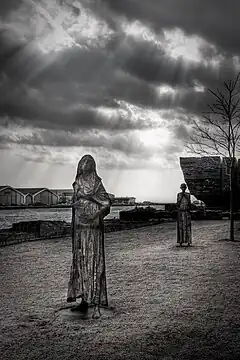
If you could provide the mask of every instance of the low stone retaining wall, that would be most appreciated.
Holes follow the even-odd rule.
[[[71,237],[72,229],[71,224],[63,221],[26,221],[24,222],[14,223],[12,227],[13,228],[0,230],[0,247],[4,247],[9,245],[18,244],[24,242],[41,240],[48,239],[67,237]],[[128,230],[142,227],[155,225],[159,223],[159,221],[143,222],[123,222],[119,220],[106,220],[104,227],[104,232],[111,232],[124,230]]]
[[[129,230],[131,229],[143,227],[155,225],[160,223],[164,221],[152,220],[154,221],[129,221],[111,220],[108,222],[107,220],[104,227],[104,230],[107,234],[107,232],[111,232],[125,230]]]
[[[8,246],[9,245],[16,244],[29,241],[33,241],[45,239],[56,238],[68,236],[71,234],[71,225],[63,221],[27,221],[25,222],[21,222],[13,224],[12,228],[8,229],[4,229],[0,231],[0,247]]]

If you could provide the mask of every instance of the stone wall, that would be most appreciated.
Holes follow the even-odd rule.
[[[71,225],[63,221],[44,221],[38,220],[40,221],[27,221],[15,223],[13,224],[12,228],[8,229],[4,229],[0,231],[0,247],[9,245],[16,244],[28,241],[32,241],[44,239],[55,238],[63,237],[71,235]]]
[[[34,241],[47,239],[67,237],[71,237],[72,231],[71,224],[63,221],[42,221],[26,221],[13,224],[12,228],[0,230],[0,247],[16,244],[29,241]],[[153,225],[153,222],[122,222],[118,220],[108,220],[105,222],[104,231],[109,232],[131,229],[151,225]]]
[[[38,220],[40,221],[26,221],[20,222],[13,224],[12,229],[13,232],[18,233],[25,233],[29,235],[33,235],[37,238],[52,237],[59,236],[63,236],[67,225],[68,224],[64,221],[44,221]]]

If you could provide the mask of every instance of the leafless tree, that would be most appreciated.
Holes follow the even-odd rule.
[[[213,101],[211,105],[208,105],[208,112],[203,113],[202,119],[193,119],[193,127],[186,147],[193,153],[204,156],[211,156],[216,155],[230,158],[226,165],[228,166],[230,179],[229,178],[230,196],[229,202],[230,222],[230,240],[234,242],[234,195],[237,161],[236,156],[240,148],[239,144],[240,134],[240,86],[239,88],[240,72],[234,81],[232,80],[224,82],[222,90],[218,89],[214,91],[210,89],[208,90],[213,97]]]

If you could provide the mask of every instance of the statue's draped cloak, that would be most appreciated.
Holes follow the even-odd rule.
[[[90,304],[101,305],[108,306],[106,279],[104,244],[104,228],[103,219],[110,211],[110,199],[102,183],[101,179],[94,170],[85,180],[81,175],[73,182],[74,194],[74,201],[76,205],[72,210],[72,263],[68,288],[68,301],[76,301],[76,299],[81,297]],[[102,208],[106,209],[102,216],[96,218],[93,224],[89,225],[86,220],[89,215],[93,215]]]

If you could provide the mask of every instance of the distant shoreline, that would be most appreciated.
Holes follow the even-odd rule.
[[[46,205],[42,206],[28,206],[24,205],[20,206],[0,206],[0,210],[7,210],[26,209],[52,209],[65,208],[69,208],[73,207],[69,204],[67,205],[56,205],[50,206]],[[152,207],[160,205],[165,205],[167,204],[158,203],[150,204],[136,203],[134,204],[114,204],[110,206],[113,207],[127,207],[144,206],[148,207],[146,206]]]

